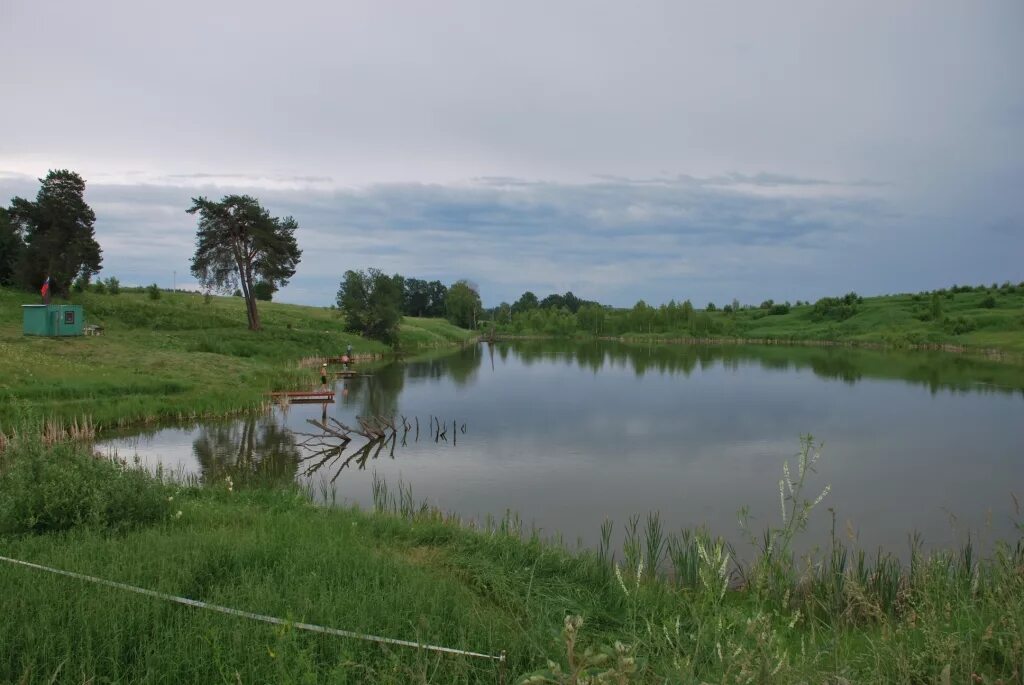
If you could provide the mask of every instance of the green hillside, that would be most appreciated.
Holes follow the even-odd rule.
[[[747,339],[758,342],[836,342],[905,348],[920,347],[951,347],[1024,354],[1024,283],[986,286],[964,286],[919,293],[861,297],[855,293],[821,299],[815,302],[781,303],[767,300],[756,306],[734,303],[697,309],[688,301],[672,302],[655,307],[641,301],[629,309],[612,308],[574,299],[575,308],[562,305],[544,306],[516,311],[491,309],[492,320],[483,325],[499,334],[550,336],[554,337],[591,336],[651,340],[720,339]],[[571,295],[548,297],[567,303]]]
[[[22,336],[21,304],[38,303],[38,296],[0,288],[0,431],[42,418],[79,419],[85,415],[98,426],[225,413],[253,407],[265,401],[265,392],[273,388],[309,386],[316,382],[314,370],[300,368],[297,362],[304,357],[341,354],[350,343],[356,354],[381,354],[389,350],[384,345],[343,331],[341,318],[336,310],[268,302],[259,303],[264,331],[248,332],[242,299],[230,297],[205,298],[200,294],[163,292],[157,301],[142,292],[128,291],[116,295],[88,293],[76,294],[73,301],[84,306],[87,323],[103,326],[102,336],[55,339]],[[469,339],[472,334],[439,319],[404,319],[399,344],[404,348],[449,344]]]
[[[995,348],[1024,354],[1024,287],[1005,286],[997,288],[946,290],[937,292],[938,312],[932,313],[932,295],[928,293],[866,297],[855,304],[851,317],[843,319],[815,310],[815,303],[791,307],[786,314],[772,314],[770,309],[746,309],[733,314],[738,335],[748,338],[766,338],[873,342],[897,346],[939,344],[960,345],[979,348]],[[724,321],[729,315],[717,311],[713,315],[717,321]]]

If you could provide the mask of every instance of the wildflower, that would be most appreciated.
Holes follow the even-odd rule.
[[[780,503],[781,507],[783,524],[785,524],[787,516],[786,511],[784,491],[784,484],[783,480],[780,480],[779,483]]]
[[[179,519],[182,517],[183,513],[181,510],[178,510],[175,515],[175,519]]]
[[[614,568],[614,571],[619,584],[626,597],[629,597],[629,592],[624,583],[619,566],[617,564]]]
[[[812,508],[816,506],[829,494],[831,489],[831,485],[829,483],[824,489],[812,505]]]

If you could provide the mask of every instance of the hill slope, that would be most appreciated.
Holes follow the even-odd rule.
[[[44,417],[68,419],[86,416],[100,426],[237,411],[263,403],[266,390],[283,387],[304,387],[316,383],[315,371],[299,369],[295,362],[304,357],[341,354],[350,343],[357,354],[379,354],[388,350],[383,344],[344,332],[338,313],[329,309],[267,302],[259,303],[264,330],[256,334],[247,330],[243,302],[238,298],[164,292],[157,301],[140,292],[123,292],[117,295],[76,294],[73,302],[84,305],[86,323],[103,325],[102,336],[53,339],[22,336],[21,304],[38,303],[36,296],[0,288],[0,431]],[[442,320],[404,319],[402,326],[402,347],[433,346],[467,340],[473,335]]]

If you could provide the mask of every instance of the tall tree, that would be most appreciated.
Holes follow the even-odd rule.
[[[94,232],[95,214],[84,199],[85,181],[76,173],[66,170],[51,170],[44,179],[40,179],[41,187],[34,202],[18,197],[12,199],[9,214],[15,233],[23,237],[24,245],[18,260],[17,278],[23,286],[34,289],[39,287],[48,275],[51,279],[51,290],[66,295],[73,281],[79,277],[87,278],[99,272],[102,262],[101,251]]]
[[[428,283],[428,288],[430,296],[430,303],[427,315],[433,317],[442,317],[446,316],[447,310],[446,305],[448,292],[448,288],[441,281],[435,280]]]
[[[298,226],[292,217],[279,218],[271,216],[254,197],[244,195],[227,195],[218,203],[203,197],[193,198],[193,206],[186,212],[199,215],[195,254],[192,259],[192,273],[204,287],[226,292],[238,286],[245,300],[249,329],[256,331],[261,329],[254,288],[258,280],[266,281],[276,289],[285,285],[294,274],[301,255],[294,234]]]
[[[464,328],[475,329],[478,318],[482,310],[481,299],[475,288],[467,280],[459,280],[448,289],[446,303],[448,319],[453,323]]]
[[[405,287],[403,297],[403,311],[404,315],[421,317],[428,314],[431,302],[431,294],[430,287],[427,281],[415,278],[409,278],[405,280]]]
[[[526,291],[512,306],[513,313],[527,312],[537,308],[539,304],[537,296],[532,291]]]
[[[14,281],[17,266],[23,249],[23,245],[20,233],[11,222],[7,210],[0,206],[0,285],[11,285]]]
[[[349,270],[345,272],[337,294],[337,303],[345,317],[347,330],[357,332],[393,345],[398,339],[398,332],[402,311],[402,291],[396,278],[388,276],[378,269],[370,269],[366,272]]]

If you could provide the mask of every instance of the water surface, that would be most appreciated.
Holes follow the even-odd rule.
[[[969,530],[980,542],[1016,537],[1012,495],[1024,496],[1024,368],[942,353],[895,353],[837,348],[653,346],[649,348],[610,343],[530,342],[469,346],[455,352],[381,365],[369,376],[338,380],[336,405],[293,405],[268,416],[174,428],[105,442],[123,456],[216,480],[249,474],[332,484],[338,500],[370,505],[372,473],[411,484],[414,496],[471,519],[513,511],[546,532],[592,544],[604,517],[623,523],[630,515],[658,510],[669,528],[702,525],[739,542],[736,512],[746,504],[757,528],[780,521],[778,487],[783,459],[795,455],[801,435],[810,433],[825,445],[807,497],[814,498],[827,483],[832,489],[814,517],[808,539],[824,543],[834,509],[841,531],[854,531],[863,547],[903,551],[909,531],[921,531],[927,545],[940,546],[962,541]],[[298,433],[319,433],[307,420],[327,418],[356,426],[356,416],[403,415],[421,431],[339,470],[341,459],[313,474],[305,475],[315,456]],[[444,421],[448,440],[436,439],[431,417]],[[344,454],[351,455],[363,441],[357,439]]]

